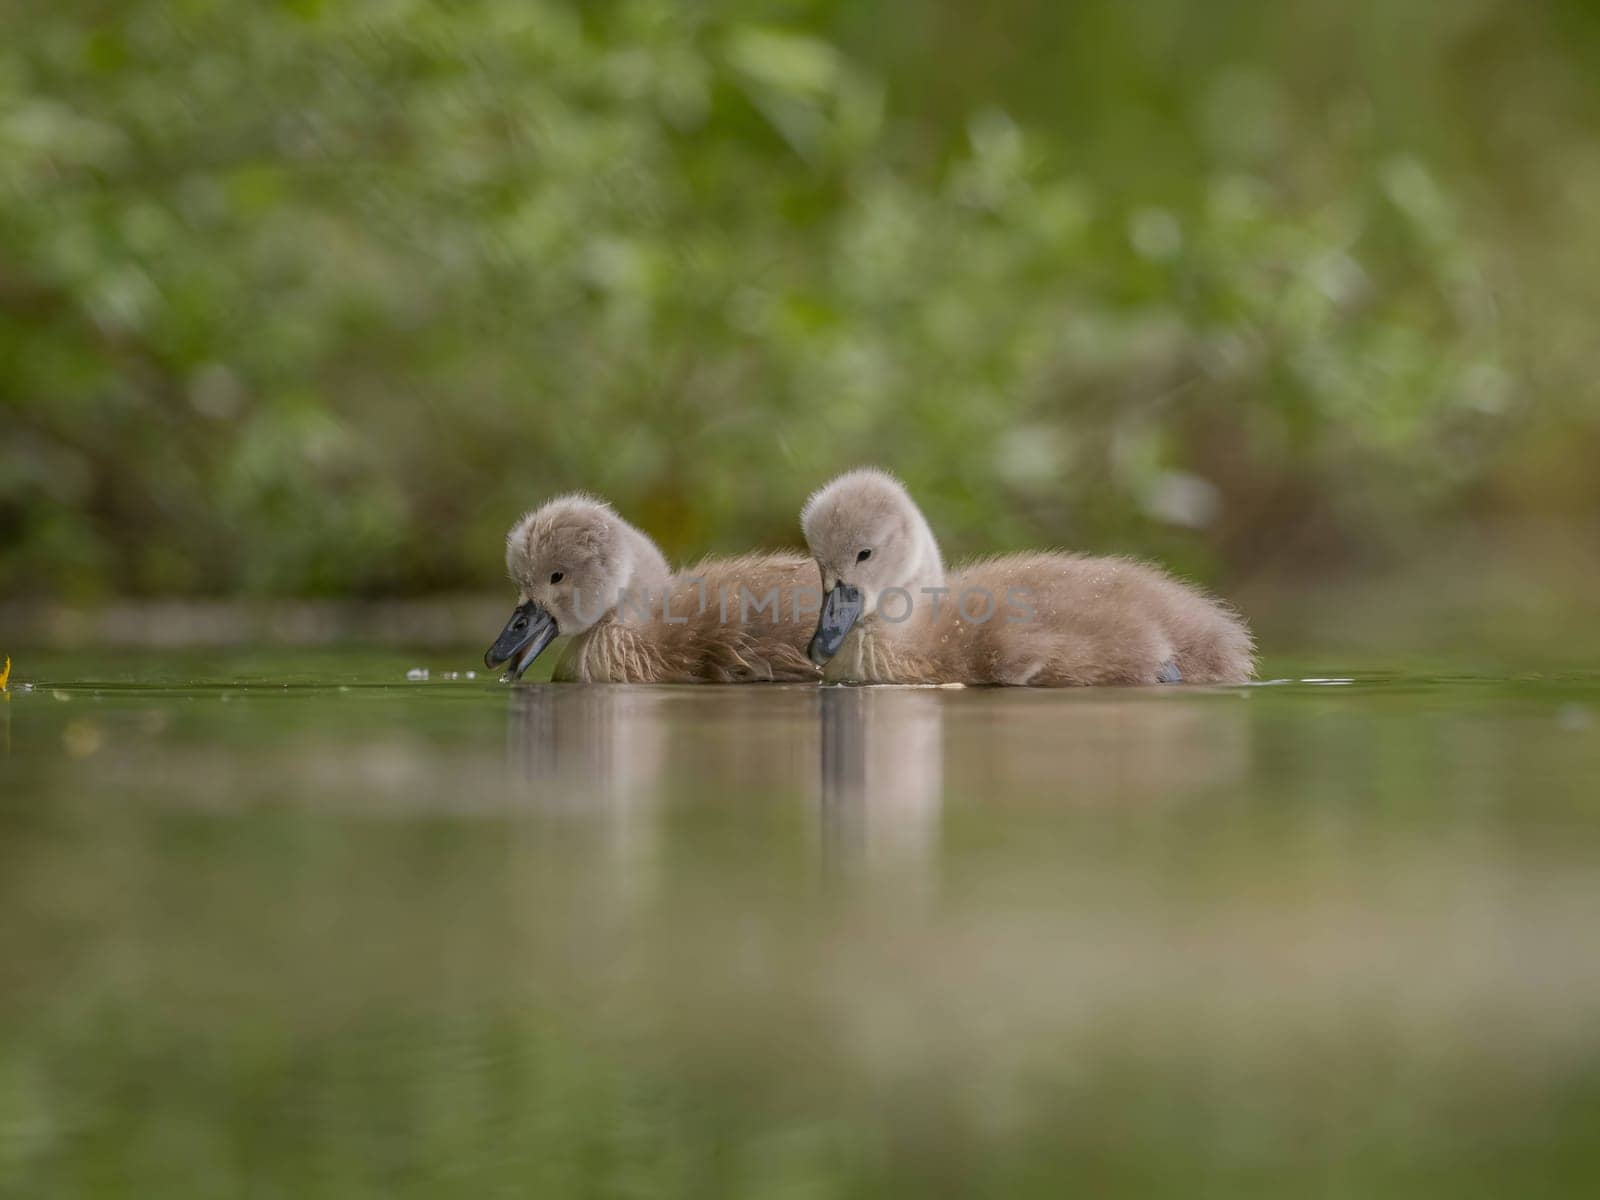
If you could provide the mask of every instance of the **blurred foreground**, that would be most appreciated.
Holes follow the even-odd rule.
[[[1218,691],[1032,693],[889,689],[499,687],[458,677],[471,655],[430,657],[431,683],[398,684],[415,655],[29,656],[0,702],[6,782],[0,800],[0,1196],[718,1196],[1059,1195],[1074,1182],[1101,1194],[1582,1195],[1600,1188],[1600,961],[1587,952],[1600,912],[1594,780],[1600,777],[1600,680],[1589,674],[1494,682],[1461,674],[1327,678]]]

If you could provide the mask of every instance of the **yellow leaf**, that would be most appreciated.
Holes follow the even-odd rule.
[[[11,668],[11,659],[6,655],[4,668],[0,670],[0,691],[6,690]]]

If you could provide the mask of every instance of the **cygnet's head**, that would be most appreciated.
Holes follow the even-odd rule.
[[[507,573],[518,589],[518,605],[510,621],[484,658],[490,668],[514,659],[507,676],[518,678],[555,636],[583,634],[616,605],[620,594],[639,578],[666,571],[665,564],[651,542],[621,519],[606,502],[579,493],[555,498],[518,520],[506,538]]]
[[[824,593],[821,618],[809,651],[814,661],[822,663],[836,653],[852,626],[876,613],[886,589],[903,589],[911,600],[919,600],[919,588],[943,585],[943,566],[937,543],[919,509],[896,478],[875,469],[858,469],[840,476],[812,495],[801,513],[801,523],[810,552],[820,568]]]

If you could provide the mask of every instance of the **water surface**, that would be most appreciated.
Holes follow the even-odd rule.
[[[470,655],[19,655],[0,722],[0,1194],[8,1196],[789,1196],[1146,1194],[1593,1194],[1600,1169],[1600,677],[1482,678],[1449,667],[1390,676],[1282,662],[1260,687],[1059,692],[922,689],[515,687],[464,677]]]

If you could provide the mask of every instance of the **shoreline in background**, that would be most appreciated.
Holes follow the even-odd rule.
[[[504,622],[512,599],[474,595],[383,600],[286,600],[186,599],[121,600],[98,605],[70,605],[30,602],[0,604],[0,625],[8,645],[54,649],[91,645],[125,649],[242,646],[316,647],[348,642],[375,645],[457,645],[482,639],[486,645]]]
[[[1400,661],[1440,656],[1529,669],[1600,669],[1600,628],[1593,619],[1593,567],[1575,561],[1534,581],[1504,561],[1461,570],[1432,570],[1356,580],[1308,581],[1257,580],[1225,595],[1250,621],[1264,656],[1315,654],[1370,661],[1376,655]],[[160,599],[73,606],[46,602],[0,602],[0,653],[73,649],[311,648],[340,646],[455,648],[489,644],[514,601],[510,595],[461,594],[407,599],[367,600]]]

